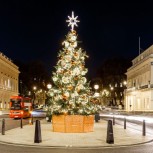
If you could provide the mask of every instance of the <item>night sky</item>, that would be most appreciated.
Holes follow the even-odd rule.
[[[67,20],[67,16],[73,11],[80,21],[77,28],[75,28],[78,34],[78,40],[81,41],[80,46],[82,48],[86,51],[89,56],[86,66],[93,77],[97,67],[99,67],[105,59],[113,57],[123,57],[133,59],[139,54],[139,36],[141,39],[141,48],[144,50],[153,44],[153,2],[148,0],[140,2],[121,1],[121,2],[105,0],[102,1],[98,0],[78,0],[74,1],[64,0],[59,1],[47,0],[36,1],[32,0],[0,0],[0,51],[13,60],[17,59],[25,62],[33,60],[42,60],[47,67],[48,71],[51,71],[56,64],[58,51],[63,47],[61,44],[70,29],[65,21]]]

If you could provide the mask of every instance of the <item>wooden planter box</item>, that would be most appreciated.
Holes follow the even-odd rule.
[[[54,115],[53,114],[52,119],[53,132],[57,132],[72,133],[78,133],[87,132],[91,132],[93,131],[94,121],[94,116],[92,115],[87,116],[79,115]]]

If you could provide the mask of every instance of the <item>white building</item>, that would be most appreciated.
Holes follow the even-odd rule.
[[[17,66],[13,63],[12,62],[11,60],[2,53],[0,51],[0,109],[8,109],[9,107],[10,96],[17,95],[18,95],[18,83],[19,71]]]
[[[125,109],[128,111],[153,111],[153,45],[152,45],[142,53],[134,59],[132,61],[132,66],[128,69],[126,74],[127,76],[127,88],[125,92]]]

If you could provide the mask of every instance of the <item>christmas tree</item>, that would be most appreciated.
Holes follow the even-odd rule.
[[[68,16],[69,20],[66,21],[69,22],[69,26],[71,26],[71,30],[67,33],[66,40],[62,43],[64,47],[61,51],[59,51],[58,57],[58,61],[55,67],[55,72],[53,72],[52,81],[53,79],[53,87],[49,90],[48,95],[50,97],[49,102],[49,110],[51,114],[66,114],[83,115],[87,115],[94,114],[99,110],[99,106],[91,102],[90,103],[89,97],[91,92],[89,91],[91,90],[88,82],[85,76],[88,70],[85,67],[85,59],[88,57],[85,51],[78,47],[77,34],[75,30],[74,31],[74,26],[77,26],[77,22],[80,22],[76,19],[79,17],[74,17],[74,13],[72,11],[72,17]]]

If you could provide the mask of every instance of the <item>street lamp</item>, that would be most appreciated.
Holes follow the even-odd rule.
[[[47,122],[51,122],[52,114],[51,114],[50,106],[48,105],[48,98],[47,98],[46,105],[48,105],[48,108],[47,108],[46,120],[47,120]],[[52,85],[50,83],[49,84],[47,84],[47,89],[50,90],[52,88]],[[53,97],[50,98],[52,99],[53,102]],[[47,96],[48,97],[48,96]]]
[[[51,89],[52,85],[51,84],[47,84],[47,88],[50,89]]]
[[[124,100],[125,102],[125,97],[127,85],[127,81],[123,81],[123,86],[124,84],[123,88],[123,92],[122,97],[123,97],[123,101],[122,105],[124,106],[125,104]]]
[[[34,92],[37,88],[35,85],[33,88]]]
[[[49,82],[49,84],[47,84],[47,88],[49,91],[52,87],[52,86]],[[48,95],[46,93],[47,97],[45,104],[47,105],[48,101]],[[51,98],[53,99],[52,96]]]
[[[95,92],[94,97],[99,97],[99,92],[96,91],[99,89],[99,85],[97,84],[94,85]]]
[[[98,90],[99,89],[99,85],[97,84],[95,84],[94,87],[95,90]]]
[[[32,96],[34,96],[33,99],[33,109],[34,107],[34,102],[36,97],[35,92],[37,88],[36,86],[33,86],[34,95]]]
[[[98,98],[100,96],[99,92],[96,91],[99,89],[99,85],[97,84],[94,85],[95,92],[94,97],[97,97],[97,98],[96,102],[98,100],[99,102]],[[95,122],[98,122],[100,119],[99,113],[96,113],[95,116]]]
[[[125,85],[128,83],[125,81],[122,83]]]
[[[110,88],[112,92],[114,89],[115,88],[111,86]]]
[[[113,91],[114,93],[114,87],[112,86],[110,87],[111,93],[111,97],[110,106],[114,105],[113,104],[113,100],[114,96],[113,98],[114,94]]]

